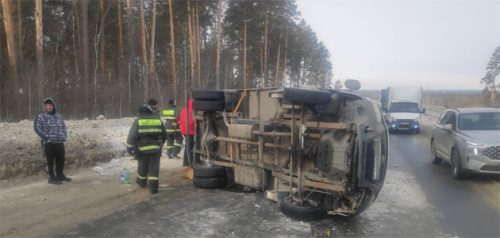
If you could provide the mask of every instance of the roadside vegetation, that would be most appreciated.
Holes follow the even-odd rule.
[[[497,82],[498,75],[500,74],[500,45],[494,51],[487,65],[486,70],[485,76],[481,80],[481,84],[485,84],[485,88],[482,93],[489,98],[489,102],[491,106],[500,106],[500,101],[498,98],[498,89],[500,89],[500,83]]]
[[[156,97],[162,105],[170,98],[177,98],[180,105],[184,100],[184,88],[245,88],[290,85],[312,85],[320,87],[329,87],[333,72],[329,52],[298,12],[295,0],[143,0],[55,1],[24,1],[2,0],[0,4],[0,52],[2,56],[0,62],[0,121],[17,121],[21,119],[32,119],[38,111],[41,99],[48,96],[56,98],[65,117],[76,119],[101,115],[112,118],[134,115],[138,106],[150,97]]]

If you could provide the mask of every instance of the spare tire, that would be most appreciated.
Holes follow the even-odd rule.
[[[291,218],[296,220],[303,221],[310,221],[324,219],[327,215],[327,211],[322,203],[318,207],[304,206],[300,206],[292,203],[291,197],[287,196],[283,196],[280,201],[280,209],[282,213]]]
[[[241,94],[240,91],[236,90],[228,90],[224,91],[226,103],[230,103],[235,102],[237,103],[240,98]]]
[[[192,98],[198,100],[216,101],[225,99],[224,92],[225,91],[217,90],[192,90]]]
[[[331,100],[331,92],[326,90],[316,89],[291,88],[284,88],[284,99],[299,104],[311,104],[313,105],[318,104],[320,105],[329,104]]]
[[[198,177],[204,177],[208,178],[213,177],[225,177],[227,176],[226,169],[225,167],[215,165],[211,166],[207,166],[202,164],[195,164],[193,167],[193,176]]]
[[[241,91],[233,90],[226,90],[225,93],[225,101],[226,105],[225,107],[227,112],[232,112],[238,103],[239,100],[241,95],[240,92]]]
[[[227,177],[215,177],[211,178],[197,177],[193,177],[193,186],[194,186],[198,188],[204,188],[209,189],[222,188],[227,186],[228,182]]]
[[[214,101],[200,100],[195,99],[194,101],[193,99],[193,109],[197,111],[205,111],[210,112],[219,111],[223,111],[225,106],[225,101],[223,100]]]

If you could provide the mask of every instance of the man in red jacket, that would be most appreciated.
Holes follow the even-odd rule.
[[[183,160],[183,166],[186,167],[190,166],[193,162],[192,155],[192,151],[194,146],[195,124],[193,118],[192,99],[188,99],[188,107],[183,107],[179,118],[179,122],[181,133],[185,138],[185,144]]]

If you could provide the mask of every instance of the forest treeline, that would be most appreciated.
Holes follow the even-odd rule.
[[[53,0],[0,0],[0,108],[0,121],[14,121],[33,118],[40,110],[42,98],[53,97],[66,118],[92,118],[101,114],[109,117],[134,116],[139,105],[150,97],[157,98],[164,106],[169,98],[176,98],[180,105],[184,99],[184,89],[204,88],[209,89],[244,88],[309,85],[320,87],[331,87],[332,70],[329,51],[301,17],[294,0],[77,0],[73,1]]]

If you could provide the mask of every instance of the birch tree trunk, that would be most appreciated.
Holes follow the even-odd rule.
[[[176,54],[175,41],[174,28],[173,13],[173,9],[172,0],[168,0],[169,7],[169,11],[170,31],[170,44],[171,60],[172,70],[171,68],[172,74],[173,89],[174,97],[173,97],[177,102],[177,91],[176,66],[176,57],[175,59]]]

